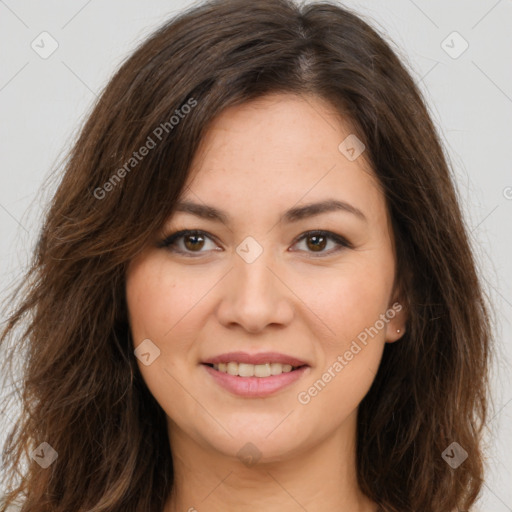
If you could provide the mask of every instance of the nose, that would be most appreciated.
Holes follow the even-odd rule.
[[[255,261],[249,263],[237,254],[234,255],[234,267],[223,281],[223,292],[217,312],[219,322],[226,327],[238,325],[248,332],[255,333],[262,331],[268,326],[283,327],[290,323],[294,315],[293,300],[293,294],[286,285],[286,280],[280,274],[276,265],[272,265],[271,257],[266,256],[268,252],[264,251]]]

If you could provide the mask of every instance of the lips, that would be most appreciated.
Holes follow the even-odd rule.
[[[273,375],[265,377],[248,377],[234,376],[215,369],[207,364],[201,365],[204,370],[215,383],[225,390],[236,396],[246,398],[263,398],[271,396],[285,389],[310,373],[311,369],[309,366],[305,365],[291,371],[277,375]]]
[[[293,367],[309,366],[306,362],[295,357],[280,353],[272,352],[266,352],[254,354],[250,354],[243,352],[231,352],[222,354],[206,359],[201,363],[211,365],[222,363],[226,364],[232,362],[259,365],[267,363],[279,363],[285,365],[290,365]]]
[[[264,398],[272,395],[286,388],[305,376],[311,371],[310,365],[298,358],[284,354],[273,352],[266,352],[255,354],[250,354],[243,352],[231,352],[218,355],[204,360],[201,365],[214,381],[220,386],[234,395],[247,398]]]

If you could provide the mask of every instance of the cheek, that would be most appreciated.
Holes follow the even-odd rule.
[[[144,262],[133,266],[126,278],[126,295],[131,326],[134,337],[134,341],[137,345],[139,338],[152,337],[162,345],[166,338],[186,324],[186,318],[200,299],[203,286],[198,282],[196,287],[189,279],[186,283],[177,278],[177,273],[168,269],[157,259],[149,259]]]
[[[305,404],[305,411],[310,417],[325,416],[325,410],[331,411],[328,425],[341,424],[355,410],[370,388],[378,369],[385,343],[385,329],[380,318],[386,311],[390,283],[389,276],[385,275],[382,266],[360,265],[353,264],[317,282],[312,301],[307,304],[322,319],[321,323],[329,328],[324,335],[317,338],[317,353],[319,364],[298,397],[299,403]]]
[[[317,273],[314,281],[301,292],[301,296],[309,298],[305,302],[311,310],[316,313],[325,327],[326,340],[333,340],[333,348],[338,349],[348,343],[366,329],[374,325],[381,314],[385,313],[392,284],[393,276],[388,267],[383,264],[383,259],[372,262],[366,262],[361,259],[321,274]]]
[[[144,268],[138,268],[136,272],[131,273],[126,283],[126,295],[130,321],[130,326],[132,330],[135,346],[144,338],[157,339],[167,321],[166,315],[169,313],[163,309],[162,305],[165,295],[163,292],[164,287],[158,283],[154,276]]]
[[[179,375],[184,371],[186,359],[193,358],[194,354],[190,349],[194,339],[194,332],[187,333],[187,320],[191,319],[190,312],[194,311],[193,306],[199,299],[189,288],[180,284],[175,272],[163,271],[165,267],[157,258],[147,258],[142,262],[132,265],[126,277],[126,297],[129,314],[129,322],[133,340],[134,350],[144,339],[149,339],[160,351],[148,366],[138,359],[137,364],[146,384],[151,393],[166,412],[174,417],[184,413],[187,402],[180,384],[184,379]],[[158,352],[151,346],[152,355]]]

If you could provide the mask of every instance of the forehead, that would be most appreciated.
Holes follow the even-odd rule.
[[[286,94],[273,94],[225,110],[213,121],[203,139],[192,164],[188,183],[181,197],[196,201],[215,202],[222,209],[243,205],[245,210],[277,207],[288,208],[297,203],[306,203],[331,198],[350,201],[371,212],[382,213],[383,199],[377,179],[364,157],[364,153],[351,162],[339,148],[341,142],[354,135],[348,122],[344,122],[332,106],[318,97]]]

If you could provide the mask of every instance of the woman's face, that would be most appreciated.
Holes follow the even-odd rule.
[[[167,222],[160,238],[128,266],[126,289],[130,321],[139,368],[149,389],[168,416],[171,445],[188,442],[207,451],[248,460],[272,461],[298,455],[329,438],[354,439],[357,407],[369,389],[377,371],[385,343],[402,337],[405,318],[394,289],[395,259],[392,234],[384,197],[364,160],[365,154],[347,125],[340,123],[330,105],[315,97],[275,94],[226,110],[214,121],[197,155],[181,201],[195,205],[176,212]],[[185,234],[166,247],[157,247],[158,242],[180,230],[198,230],[202,233]]]

